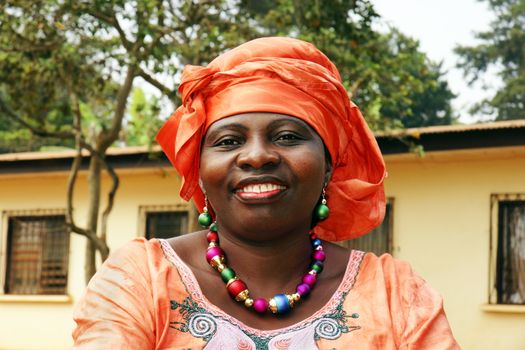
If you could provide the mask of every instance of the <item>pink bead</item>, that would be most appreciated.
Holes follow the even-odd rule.
[[[319,261],[325,261],[326,257],[326,255],[323,250],[315,250],[313,254],[313,259]]]
[[[302,283],[298,285],[297,284],[296,291],[301,297],[303,297],[309,294],[311,290],[310,286],[309,285],[305,283]]]
[[[311,287],[316,283],[316,279],[315,275],[308,274],[303,277],[303,282]]]
[[[258,298],[254,300],[253,307],[256,312],[261,313],[265,313],[268,308],[268,304],[269,305],[267,300],[263,298]]]
[[[215,256],[219,256],[224,255],[224,253],[220,247],[212,247],[208,249],[206,253],[206,259],[208,262],[209,263]]]

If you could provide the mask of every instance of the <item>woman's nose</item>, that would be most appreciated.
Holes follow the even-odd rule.
[[[265,140],[254,139],[244,144],[240,151],[240,153],[237,158],[237,165],[244,169],[259,169],[267,167],[272,167],[280,163],[280,156],[276,150],[272,148],[270,144]]]

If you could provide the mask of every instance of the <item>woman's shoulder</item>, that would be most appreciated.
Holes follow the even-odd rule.
[[[412,267],[407,261],[395,258],[391,255],[386,253],[378,256],[373,253],[365,253],[356,282],[355,287],[363,290],[378,291],[383,289],[390,298],[397,299],[406,303],[410,303],[415,298],[419,295],[420,297],[424,296],[426,300],[440,301],[442,299],[440,294],[425,281]]]

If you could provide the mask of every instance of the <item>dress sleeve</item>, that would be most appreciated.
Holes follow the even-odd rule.
[[[155,328],[152,290],[145,241],[140,239],[136,239],[113,253],[90,281],[82,298],[77,305],[74,312],[74,319],[77,325],[73,333],[74,344],[73,349],[155,349]]]
[[[437,350],[460,349],[453,335],[443,308],[443,301],[441,295],[410,269],[410,275],[405,282],[406,286],[404,298],[405,306],[407,311],[405,327],[402,334],[401,339],[400,349],[433,349]]]

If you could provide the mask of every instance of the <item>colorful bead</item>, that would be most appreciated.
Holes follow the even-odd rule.
[[[217,231],[218,233],[218,227],[216,223],[214,222],[210,225],[209,230],[216,233]]]
[[[276,308],[276,312],[273,312],[279,314],[284,314],[290,311],[291,310],[291,306],[289,300],[285,294],[276,294],[273,299],[275,302]]]
[[[217,242],[218,244],[218,236],[217,232],[211,231],[210,230],[207,234],[207,240],[209,243],[213,242]]]
[[[259,299],[255,299],[253,305],[254,310],[259,313],[265,313],[268,308],[269,304],[267,300],[263,298],[257,298]]]
[[[318,274],[322,272],[324,267],[324,266],[323,262],[319,261],[315,261],[311,266],[312,270],[315,270]]]
[[[316,213],[317,217],[319,220],[323,220],[327,218],[329,215],[329,209],[327,205],[323,204],[319,204],[316,208]]]
[[[206,212],[201,213],[198,218],[198,222],[201,226],[206,227],[210,226],[210,225],[212,222],[212,218],[210,214],[206,211]]]
[[[314,239],[312,242],[312,245],[315,247],[317,247],[321,245],[322,244],[321,240],[317,238],[318,239]]]
[[[242,280],[237,279],[232,282],[233,283],[228,283],[227,288],[228,291],[231,296],[235,298],[242,292],[245,290],[247,290],[247,286],[246,285]]]
[[[309,285],[305,283],[300,283],[302,284],[297,285],[296,290],[298,295],[299,293],[300,297],[304,297],[308,295],[310,293],[311,289]]]
[[[291,296],[295,304],[295,302],[297,302],[301,299],[301,295],[298,293],[293,293]]]
[[[303,282],[311,287],[316,284],[316,276],[311,274],[308,274],[303,277]]]
[[[225,260],[224,256],[220,255],[222,256],[216,255],[218,256],[214,256],[209,262],[209,263],[212,267],[220,272],[221,270],[220,269],[221,265],[224,269],[224,260]]]
[[[313,254],[313,259],[321,262],[325,261],[326,256],[323,250],[315,250]]]
[[[206,256],[206,260],[207,260],[209,264],[211,260],[216,256],[224,256],[224,253],[220,247],[211,247],[207,249]]]
[[[244,301],[248,299],[249,297],[249,293],[248,289],[246,289],[242,291],[235,297],[236,302],[237,301]]]
[[[226,267],[221,272],[221,276],[222,280],[226,283],[237,276],[234,270],[230,268]]]

